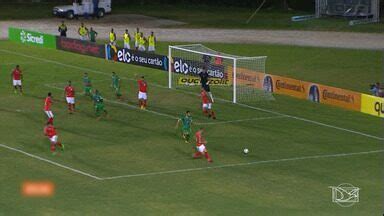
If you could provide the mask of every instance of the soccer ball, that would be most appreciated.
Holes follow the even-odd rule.
[[[249,152],[249,151],[246,147],[244,150],[243,148],[243,153],[246,154],[250,153]]]

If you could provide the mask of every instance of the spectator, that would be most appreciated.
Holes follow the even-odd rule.
[[[138,26],[135,33],[134,32],[135,45],[135,49],[138,50],[139,46],[140,38],[140,34]]]
[[[141,31],[139,41],[139,46],[138,50],[141,51],[146,51],[145,45],[146,43],[146,39]]]
[[[60,32],[60,36],[62,37],[66,37],[67,35],[66,34],[67,30],[67,26],[65,24],[63,20],[60,26],[59,24],[58,31]]]
[[[155,52],[156,37],[154,36],[154,32],[152,31],[150,36],[148,38],[148,52]]]
[[[128,29],[126,29],[124,34],[123,36],[124,44],[124,48],[129,49],[130,49],[130,43],[131,37],[128,31]]]
[[[98,34],[95,30],[94,32],[94,30],[91,26],[89,34],[90,38],[91,43],[92,42],[96,42],[96,38]]]
[[[83,40],[87,40],[88,34],[89,34],[88,30],[84,25],[84,23],[81,23],[81,25],[78,30],[79,36],[80,34],[80,39]]]
[[[110,33],[109,34],[109,40],[111,45],[116,46],[116,35],[113,28],[112,28]]]
[[[379,82],[375,83],[377,84],[373,84],[370,86],[370,90],[372,93],[372,95],[380,97],[384,97],[384,91]]]

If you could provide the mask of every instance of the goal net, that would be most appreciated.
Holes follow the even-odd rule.
[[[318,18],[324,16],[336,16],[347,17],[351,19],[363,19],[368,20],[372,22],[379,22],[380,14],[380,0],[316,0],[316,17]]]
[[[213,50],[200,44],[192,44],[188,45],[169,46],[169,74],[168,79],[169,88],[176,88],[183,89],[187,91],[198,91],[201,87],[199,74],[203,71],[207,71],[209,78],[209,82],[212,94],[218,98],[230,100],[234,103],[242,102],[266,100],[274,100],[272,94],[264,88],[263,82],[265,75],[265,70],[266,56],[248,57],[232,55]]]

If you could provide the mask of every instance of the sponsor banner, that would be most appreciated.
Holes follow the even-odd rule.
[[[105,56],[105,46],[103,45],[99,45],[89,41],[83,41],[78,39],[74,39],[63,37],[61,37],[57,36],[56,43],[57,50],[58,49],[68,51],[81,54],[97,57],[104,58]]]
[[[309,89],[308,95],[308,99],[313,101],[336,106],[343,108],[348,109],[359,111],[360,111],[361,101],[361,94],[356,92],[333,87],[317,84],[312,84]]]
[[[265,73],[254,71],[244,68],[237,68],[236,73],[236,79],[237,83],[235,83],[239,86],[244,85],[252,87],[259,89],[263,89],[263,82],[265,74]],[[233,80],[233,67],[229,66],[226,68],[226,72],[230,81],[231,84]]]
[[[214,65],[209,63],[205,63],[197,61],[187,60],[181,58],[175,57],[173,57],[171,61],[172,71],[173,72],[187,75],[192,76],[198,76],[198,74],[202,72],[204,67],[207,68],[207,72],[209,76],[209,77],[216,78],[224,79],[228,77],[224,71],[224,66],[222,65]]]
[[[275,93],[289,95],[297,98],[306,99],[307,97],[307,91],[309,84],[309,83],[304,81],[273,75],[266,75],[263,83],[265,89],[269,88],[271,91]],[[268,83],[269,83],[268,79],[272,80],[272,85],[268,86],[268,87],[264,85]],[[270,76],[270,78],[267,77]]]
[[[363,94],[361,94],[361,112],[379,117],[384,118],[384,98],[377,97],[369,95]]]
[[[167,56],[160,55],[139,51],[131,50],[123,48],[124,49],[119,49],[115,50],[116,54],[115,56],[108,53],[107,58],[113,57],[112,58],[116,61],[131,64],[158,69],[168,71],[168,60]],[[112,50],[114,49],[109,49]]]
[[[185,77],[179,77],[178,80],[178,84],[181,85],[200,85],[200,78],[196,77],[189,76]],[[218,86],[220,85],[222,86],[229,85],[229,80],[216,78],[210,78],[209,81],[209,85],[214,85]]]
[[[23,29],[13,28],[9,27],[8,34],[9,40],[17,42],[24,44],[32,45],[49,48],[56,48],[56,37],[52,35],[27,30]]]

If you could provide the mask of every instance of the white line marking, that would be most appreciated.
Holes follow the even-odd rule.
[[[34,155],[18,149],[2,144],[0,144],[0,147],[6,148],[6,149],[21,153],[22,154],[23,154],[41,161],[43,161],[59,167],[69,170],[82,175],[90,177],[97,180],[102,180],[102,178],[98,177],[82,171],[66,166],[50,160],[43,158],[39,156]]]
[[[384,138],[372,135],[357,131],[340,127],[335,126],[327,124],[312,120],[307,119],[300,117],[285,114],[274,111],[256,107],[244,104],[238,103],[235,104],[252,109],[283,116],[302,121],[318,125],[335,129],[355,134],[367,137],[378,140],[384,140]],[[82,67],[80,67],[59,62],[45,59],[29,55],[17,53],[17,52],[10,51],[8,50],[0,49],[3,52],[12,54],[26,57],[42,61],[60,65],[84,71],[107,75],[107,73]],[[169,87],[153,84],[151,85],[162,88],[167,88]],[[218,100],[230,103],[232,103],[233,102],[223,99],[217,98]],[[178,91],[186,93],[185,91],[178,90]]]
[[[207,122],[196,122],[193,124],[198,125],[210,125],[225,124],[241,122],[250,121],[255,121],[271,119],[284,118],[286,118],[286,116],[270,116],[268,117],[263,117],[251,118],[245,119],[233,120],[225,121]]]
[[[306,156],[289,158],[269,160],[257,161],[243,163],[229,164],[222,165],[216,166],[212,166],[197,168],[182,169],[165,171],[154,172],[134,174],[116,176],[106,177],[101,178],[101,180],[110,180],[124,178],[141,177],[145,176],[149,176],[169,174],[189,172],[199,171],[211,169],[218,169],[231,167],[246,166],[262,164],[275,163],[294,161],[314,159],[330,158],[339,157],[343,157],[368,154],[380,153],[384,152],[384,149],[381,150],[377,150],[362,152],[348,153],[332,154],[326,155],[322,155]]]

